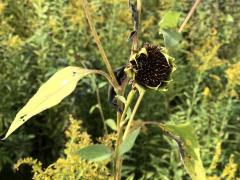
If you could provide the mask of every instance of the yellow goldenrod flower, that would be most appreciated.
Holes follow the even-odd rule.
[[[205,87],[202,94],[206,97],[208,97],[210,94],[210,89],[207,87]]]
[[[221,177],[222,179],[231,180],[235,178],[235,176],[237,169],[237,165],[234,161],[234,155],[231,155],[229,159],[229,162],[225,167],[221,175]]]
[[[210,176],[206,178],[208,179],[206,180],[220,180],[220,178],[216,176]]]
[[[22,45],[23,41],[21,39],[18,35],[13,35],[15,36],[10,36],[8,40],[7,41],[6,40],[4,44],[9,47],[12,48],[16,48]]]
[[[218,76],[213,74],[208,75],[214,80],[216,81],[220,81],[222,79]]]
[[[57,29],[57,19],[55,17],[51,16],[49,17],[48,26],[55,32]]]
[[[232,64],[225,72],[226,76],[228,80],[229,85],[235,87],[236,85],[240,85],[240,62],[239,62],[235,64]]]
[[[14,165],[14,169],[19,170],[19,166],[21,166],[23,164],[27,164],[32,166],[34,174],[35,173],[41,173],[43,172],[42,167],[42,163],[38,161],[33,159],[34,158],[29,157],[22,159],[18,160],[18,162]]]
[[[220,142],[218,142],[216,147],[214,156],[209,169],[211,170],[215,169],[220,158],[222,150],[221,146],[222,144],[221,140]]]
[[[6,5],[5,3],[4,5],[4,3],[0,1],[0,15],[2,15],[5,9]]]
[[[19,166],[23,164],[27,164],[32,166],[33,170],[33,179],[38,180],[65,179],[73,180],[78,179],[96,179],[103,180],[107,179],[112,180],[113,176],[112,177],[110,171],[107,167],[108,162],[106,161],[99,162],[97,163],[84,160],[81,159],[76,152],[83,147],[89,146],[92,142],[90,135],[87,134],[87,132],[82,132],[81,125],[81,121],[77,120],[70,116],[70,124],[68,128],[65,133],[68,141],[65,147],[65,156],[60,158],[55,162],[47,167],[46,169],[42,169],[42,164],[38,161],[31,158],[27,158],[19,160],[15,165],[15,169],[18,170]],[[108,144],[110,139],[116,139],[114,133],[108,137],[104,137]]]

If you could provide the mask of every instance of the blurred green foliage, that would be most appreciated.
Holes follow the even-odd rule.
[[[160,94],[156,92],[147,93],[138,114],[137,119],[144,120],[179,123],[189,120],[193,123],[200,143],[203,162],[210,178],[220,177],[230,157],[234,157],[239,167],[240,151],[240,78],[240,35],[240,0],[218,1],[205,0],[201,3],[184,30],[181,41],[169,50],[176,60],[177,69],[174,73],[173,82],[167,93]],[[6,131],[13,119],[16,113],[48,78],[60,68],[69,65],[77,65],[97,69],[105,68],[101,62],[99,53],[95,45],[82,10],[80,0],[0,0],[0,132]],[[69,113],[78,118],[83,120],[83,124],[93,137],[102,136],[103,126],[99,113],[95,111],[89,115],[90,108],[98,102],[94,91],[95,83],[101,83],[103,79],[97,78],[96,82],[87,79],[81,82],[81,86],[74,93],[58,106],[35,117],[6,141],[0,143],[0,177],[6,178],[6,169],[22,157],[31,156],[40,160],[46,166],[53,162],[63,153],[64,141],[64,131],[66,127]],[[137,140],[137,144],[124,161],[123,176],[134,175],[136,179],[188,179],[181,163],[176,144],[161,134],[158,128],[148,127]],[[113,67],[117,67],[127,62],[131,49],[131,43],[126,41],[132,29],[131,15],[128,8],[127,0],[91,0],[91,11],[94,18],[96,28]],[[164,44],[163,38],[160,32],[160,22],[166,12],[171,11],[180,12],[180,22],[184,19],[192,5],[192,1],[184,0],[177,1],[159,0],[143,1],[143,9],[141,23],[140,43],[149,42],[153,44]],[[106,119],[114,117],[114,110],[107,102],[106,98],[101,98]],[[104,86],[100,91],[102,97],[106,97],[108,87]],[[219,142],[221,146],[221,153],[217,157],[215,150]],[[214,156],[216,166],[212,166]],[[238,169],[237,177],[240,173]]]

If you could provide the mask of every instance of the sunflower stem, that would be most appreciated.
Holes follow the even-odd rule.
[[[127,136],[128,135],[132,124],[137,111],[142,100],[145,93],[145,90],[141,88],[139,91],[139,96],[135,105],[132,113],[129,120],[125,131],[123,136],[123,140],[125,140]]]
[[[122,122],[124,119],[126,115],[127,111],[133,100],[134,96],[136,92],[136,90],[131,90],[128,95],[126,104],[125,104],[123,112],[121,115],[122,116],[117,116],[118,122],[117,126],[118,132],[118,136],[116,144],[115,153],[115,180],[117,180],[121,179],[121,174],[122,162],[122,158],[118,156],[118,151],[120,143],[121,145],[122,139],[123,129]]]

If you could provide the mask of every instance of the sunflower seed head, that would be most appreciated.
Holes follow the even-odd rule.
[[[174,70],[175,70],[175,66],[173,63],[173,58],[166,54],[165,49],[158,46],[149,44],[145,44],[143,48],[137,53],[133,55],[130,59],[130,67],[128,67],[128,73],[135,81],[137,83],[143,87],[158,90],[162,90],[166,89],[167,84],[170,82],[171,75]]]

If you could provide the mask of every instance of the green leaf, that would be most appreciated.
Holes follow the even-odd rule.
[[[129,120],[132,113],[130,106],[127,110],[127,111],[126,115],[127,113],[125,120],[125,121]]]
[[[178,143],[182,160],[187,171],[193,180],[200,180],[198,179],[205,180],[206,178],[205,172],[200,155],[200,149],[196,135],[194,131],[194,129],[190,123],[184,123],[186,124],[174,125],[164,125],[164,131],[175,136],[179,140]]]
[[[112,152],[109,148],[102,144],[96,144],[94,145],[88,146],[81,149],[76,153],[83,159],[91,161],[102,161],[107,159],[111,157],[112,153]]]
[[[230,14],[229,13],[226,17],[226,21],[230,23],[233,23],[234,21],[234,19],[232,15]]]
[[[66,96],[70,95],[75,88],[79,80],[85,76],[91,73],[95,70],[81,69],[83,68],[69,66],[56,72],[48,81],[41,86],[37,92],[27,103],[17,114],[15,118],[3,139],[5,139],[24,123],[32,117],[37,114],[60,103]]]
[[[162,19],[159,24],[160,26],[160,34],[164,34],[163,35],[165,46],[168,50],[171,49],[176,48],[179,44],[179,43],[182,38],[181,34],[177,32],[177,27],[179,20],[180,16],[180,12],[170,11],[166,13],[165,13]]]
[[[140,132],[140,128],[138,128],[130,133],[129,134],[119,147],[119,151],[118,152],[120,156],[127,152],[131,150],[134,145],[135,141],[136,141],[137,137],[138,136]]]
[[[169,11],[165,13],[162,19],[159,24],[160,25],[160,29],[163,29],[176,28],[178,24],[180,16],[180,13],[178,12],[173,11]]]
[[[117,130],[117,126],[115,121],[112,119],[108,119],[104,122],[113,130],[116,131]]]
[[[99,108],[99,104],[95,104],[97,105],[92,106],[89,111],[90,114],[92,114],[96,108]]]
[[[127,101],[126,100],[124,96],[116,95],[115,97],[120,101],[125,104],[126,104]]]
[[[164,42],[165,46],[167,49],[176,48],[179,44],[179,43],[182,38],[181,34],[176,31],[172,30],[161,30],[160,33],[163,34]]]
[[[98,84],[98,87],[99,89],[102,88],[108,84],[107,82],[102,82]]]

